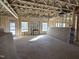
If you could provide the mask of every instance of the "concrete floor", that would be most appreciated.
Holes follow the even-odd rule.
[[[76,46],[71,44],[68,44],[64,42],[53,37],[50,37],[46,35],[41,35],[43,36],[39,36],[35,38],[35,37],[32,36],[28,37],[30,36],[23,38],[22,38],[18,40],[14,40],[14,44],[15,43],[18,54],[18,55],[20,58],[21,59],[79,59],[79,47]]]

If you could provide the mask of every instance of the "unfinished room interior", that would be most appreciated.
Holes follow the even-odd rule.
[[[0,0],[0,59],[79,59],[79,0]]]

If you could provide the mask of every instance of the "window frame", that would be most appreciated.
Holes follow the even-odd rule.
[[[21,21],[21,27],[21,32],[28,32],[29,27],[28,26],[28,22],[27,21]],[[22,27],[23,26],[25,27],[23,24],[22,26],[22,23],[22,22],[26,22],[26,26],[26,29]]]
[[[16,36],[16,28],[17,30],[16,25],[16,21],[14,20],[9,20],[9,32],[11,32],[13,36]],[[13,32],[15,32],[14,34],[11,30],[11,26],[12,27],[10,23],[15,23],[15,31]]]
[[[43,22],[42,25],[42,31],[47,31],[48,30],[48,23],[47,22]],[[46,30],[44,26],[45,26],[46,23],[46,28],[47,28]]]
[[[66,27],[66,23],[56,23],[56,27]]]

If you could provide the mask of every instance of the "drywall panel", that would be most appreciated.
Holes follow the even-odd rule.
[[[49,36],[54,37],[65,42],[69,42],[70,36],[70,28],[62,28],[53,27],[49,28],[49,29],[47,33]]]

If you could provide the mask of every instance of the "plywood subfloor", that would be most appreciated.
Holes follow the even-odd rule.
[[[71,44],[68,44],[64,42],[54,38],[55,37],[50,37],[46,35],[43,35],[42,37],[35,41],[28,41],[30,40],[34,38],[35,37],[29,37],[28,35],[28,37],[17,40],[15,40],[15,44],[17,49],[18,55],[21,59],[79,59],[79,47],[76,46]]]

